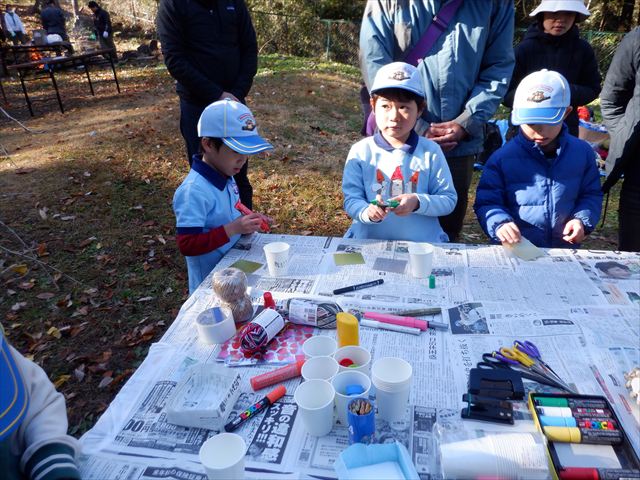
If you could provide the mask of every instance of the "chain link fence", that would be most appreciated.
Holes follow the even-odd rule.
[[[322,58],[355,66],[359,66],[358,62],[359,32],[360,24],[342,20],[324,20],[311,17],[301,17],[254,11],[251,12],[258,39],[260,53],[276,53],[318,58]],[[616,48],[625,33],[603,32],[588,30],[581,32],[581,36],[591,44],[595,52],[602,75],[606,74]],[[518,29],[514,36],[514,45],[518,44],[524,36],[525,29]]]

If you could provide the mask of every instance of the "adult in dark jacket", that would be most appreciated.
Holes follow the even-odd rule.
[[[640,252],[640,27],[637,27],[626,35],[618,47],[608,71],[601,96],[601,109],[604,121],[609,131],[611,138],[607,165],[608,177],[602,189],[606,192],[624,175],[619,204],[619,250]]]
[[[189,164],[199,149],[199,141],[196,128],[199,117],[206,106],[215,101],[227,98],[244,103],[257,71],[257,45],[256,36],[249,13],[243,0],[161,0],[157,18],[159,34],[165,63],[170,73],[176,80],[176,90],[180,98],[180,129],[186,144]],[[234,176],[239,189],[240,199],[247,207],[252,208],[252,188],[247,176],[247,162],[240,173]]]
[[[68,42],[69,38],[67,34],[64,13],[60,8],[56,6],[54,0],[49,0],[46,2],[46,6],[41,13],[41,24],[46,31],[47,35],[54,34],[59,34],[64,41]]]
[[[503,103],[511,109],[516,88],[524,77],[533,72],[545,69],[560,72],[570,84],[572,111],[565,121],[572,135],[578,136],[579,119],[577,113],[577,106],[585,105],[597,98],[601,88],[601,79],[595,54],[589,43],[579,37],[579,30],[576,23],[590,14],[581,1],[543,1],[530,15],[536,17],[536,22],[529,27],[523,39],[515,48],[515,65],[511,82]]]
[[[102,49],[110,49],[115,57],[116,54],[116,49],[113,37],[113,31],[109,13],[103,9],[94,1],[90,1],[87,5],[93,13],[93,20],[95,32]]]

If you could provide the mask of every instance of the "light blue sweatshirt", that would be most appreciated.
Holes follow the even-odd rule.
[[[378,132],[372,137],[366,138],[353,145],[348,155],[343,174],[344,209],[354,221],[344,237],[367,239],[381,239],[432,242],[448,242],[448,235],[442,230],[437,217],[448,214],[454,209],[457,199],[450,172],[443,153],[437,144],[412,132],[406,144],[401,148],[393,148]],[[371,201],[375,199],[379,191],[385,201],[401,193],[416,193],[419,200],[419,208],[408,216],[397,216],[390,211],[382,222],[372,222],[368,217],[366,211]]]

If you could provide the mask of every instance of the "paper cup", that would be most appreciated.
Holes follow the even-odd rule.
[[[200,461],[204,468],[209,480],[225,479],[234,480],[239,480],[244,478],[246,446],[244,439],[239,435],[232,433],[221,433],[208,439],[201,447],[199,453]]]
[[[350,400],[357,398],[368,398],[369,393],[371,386],[371,381],[367,375],[359,371],[347,370],[339,373],[330,381],[335,390],[335,402],[337,419],[343,426],[347,426],[347,406]],[[347,395],[347,387],[353,385],[360,385],[364,391],[358,394]]]
[[[333,356],[337,348],[337,344],[336,340],[330,337],[322,335],[317,335],[309,338],[303,343],[302,350],[306,359],[319,356]]]
[[[282,242],[273,242],[263,246],[270,276],[275,277],[287,275],[288,268],[289,252],[290,248],[289,244]]]
[[[332,385],[328,381],[316,379],[303,382],[296,389],[294,395],[294,400],[298,407],[298,414],[302,421],[308,433],[314,436],[323,436],[328,434],[333,428],[333,412],[335,391]]]
[[[409,243],[408,247],[410,262],[410,267],[413,277],[420,278],[427,278],[431,274],[434,248],[430,243]]]
[[[371,357],[370,352],[362,346],[358,346],[348,345],[350,346],[341,347],[335,352],[334,357],[339,365],[340,371],[359,371],[367,375],[370,375]],[[347,358],[352,360],[356,366],[351,366],[347,367],[340,365],[340,361]]]
[[[237,333],[231,309],[227,307],[222,307],[218,306],[202,311],[196,319],[196,326],[199,337],[202,341],[208,344],[219,344],[223,343]]]
[[[371,372],[372,382],[376,389],[376,401],[379,417],[389,422],[400,421],[404,419],[406,414],[406,408],[408,404],[410,395],[412,379],[412,368],[410,364],[403,359],[392,357],[386,357],[380,359],[373,363]]]
[[[306,360],[301,369],[301,374],[305,381],[309,380],[318,379],[330,381],[339,371],[339,365],[333,357],[325,356],[319,356],[317,357],[313,357]]]

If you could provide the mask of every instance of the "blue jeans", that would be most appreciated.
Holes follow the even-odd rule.
[[[180,131],[185,141],[187,152],[187,157],[190,165],[193,155],[200,152],[200,141],[197,131],[197,123],[206,105],[199,105],[180,99],[180,108],[181,112],[180,121]],[[239,195],[242,203],[250,209],[252,209],[252,198],[253,190],[247,175],[248,171],[248,162],[246,162],[239,173],[233,176],[239,189]]]

